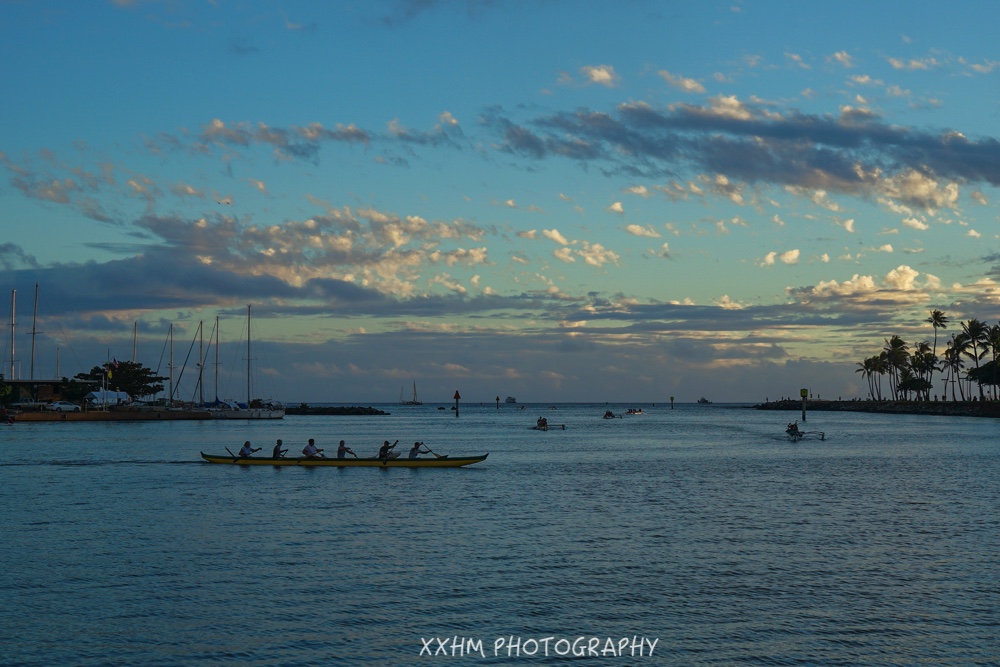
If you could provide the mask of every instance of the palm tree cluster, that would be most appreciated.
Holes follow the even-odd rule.
[[[939,371],[943,376],[942,400],[947,400],[949,385],[951,390],[951,400],[974,400],[973,383],[978,384],[978,400],[986,400],[984,385],[990,387],[990,398],[996,399],[1000,375],[998,371],[1000,355],[1000,324],[991,326],[975,318],[961,323],[961,331],[952,335],[940,357],[936,353],[938,329],[946,329],[949,319],[941,310],[933,310],[925,321],[934,328],[933,344],[926,342],[916,343],[912,349],[901,337],[895,335],[888,339],[880,353],[857,363],[858,370],[868,381],[870,397],[882,401],[882,378],[888,376],[889,396],[893,400],[931,400],[934,372]]]

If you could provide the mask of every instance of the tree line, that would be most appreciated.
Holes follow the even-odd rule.
[[[856,371],[868,380],[869,397],[875,400],[930,400],[937,372],[942,383],[941,400],[948,400],[949,389],[952,401],[981,400],[996,399],[1000,376],[1000,325],[989,325],[975,318],[960,323],[961,331],[952,334],[940,356],[937,355],[938,330],[946,330],[950,320],[941,310],[932,310],[925,321],[934,328],[933,342],[921,341],[911,346],[898,335],[885,339],[883,349],[877,354],[858,362]],[[888,380],[888,391],[883,396],[883,378]]]

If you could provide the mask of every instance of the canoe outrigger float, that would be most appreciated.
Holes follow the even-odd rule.
[[[348,467],[400,467],[413,468],[428,467],[432,468],[445,467],[460,467],[480,462],[488,458],[488,453],[480,456],[468,457],[451,457],[446,455],[434,458],[391,458],[384,460],[377,457],[343,458],[315,458],[293,457],[274,458],[270,457],[244,457],[225,455],[212,455],[202,452],[201,457],[209,463],[247,465],[294,466],[306,467],[323,466]]]

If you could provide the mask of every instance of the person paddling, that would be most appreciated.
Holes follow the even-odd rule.
[[[338,459],[344,459],[348,453],[357,458],[357,455],[348,447],[346,445],[344,440],[341,440],[338,447],[337,456]]]
[[[247,458],[251,456],[254,452],[260,451],[260,448],[252,448],[250,441],[246,441],[242,447],[239,452],[239,457],[243,458]]]
[[[275,447],[273,449],[272,458],[280,458],[284,457],[288,450],[287,448],[283,448],[283,443],[281,439],[277,439]]]
[[[310,438],[306,447],[302,450],[302,454],[307,458],[326,458],[321,452],[325,451],[321,448],[317,448],[315,444],[314,439]]]
[[[391,456],[391,450],[395,448],[396,444],[399,444],[397,439],[391,446],[388,441],[389,440],[385,440],[383,444],[378,453],[378,457],[384,464]]]
[[[422,450],[420,448],[424,446],[424,442],[415,442],[412,448],[410,449],[408,457],[412,459],[418,458],[419,454],[424,454],[431,453],[430,449]]]

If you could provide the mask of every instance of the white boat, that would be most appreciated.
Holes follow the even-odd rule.
[[[400,405],[423,405],[423,403],[418,400],[416,387],[414,380],[413,385],[413,396],[412,400],[404,400],[403,395],[403,389],[401,386],[400,401]]]
[[[516,398],[511,396],[507,396],[505,399],[505,403],[510,404],[516,404],[517,402]]]

